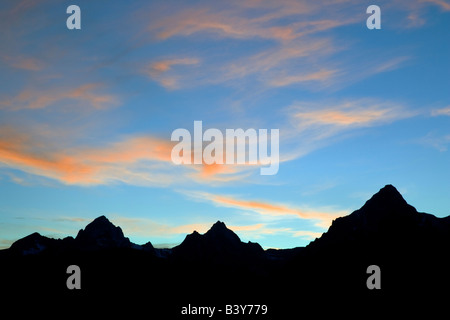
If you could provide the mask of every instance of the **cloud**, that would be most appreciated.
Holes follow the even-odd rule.
[[[431,115],[434,116],[450,116],[450,106],[449,106],[442,108],[438,109],[434,109],[431,111]]]
[[[218,42],[216,48],[221,48],[224,40],[230,40],[238,48],[247,48],[237,57],[233,56],[229,50],[222,50],[218,52],[209,46],[202,58],[202,68],[194,71],[187,69],[171,70],[171,64],[162,63],[153,65],[153,79],[168,89],[172,90],[187,87],[222,84],[240,86],[240,80],[264,90],[268,88],[275,88],[296,85],[308,88],[323,89],[333,86],[338,88],[377,74],[394,70],[402,66],[410,57],[403,55],[395,57],[388,53],[383,54],[378,60],[367,63],[367,52],[348,54],[349,60],[341,59],[335,54],[340,51],[352,49],[348,41],[343,42],[331,31],[340,27],[364,22],[364,10],[359,10],[349,1],[337,1],[333,0],[316,2],[285,0],[287,1],[231,1],[219,4],[209,2],[196,5],[165,8],[171,14],[161,14],[150,21],[147,30],[160,41],[168,41],[173,38],[192,38],[195,42],[208,41]],[[389,4],[397,11],[412,11],[410,18],[422,8],[421,3],[412,1],[399,4]],[[155,69],[160,70],[158,76],[154,75]],[[171,71],[170,75],[161,73]]]
[[[188,174],[188,177],[192,178],[195,181],[202,183],[212,184],[214,185],[227,183],[239,181],[242,182],[246,180],[251,175],[251,171],[257,170],[258,166],[245,164],[246,165],[224,164],[207,164],[203,163],[202,165],[191,165],[191,168],[195,171]]]
[[[75,88],[67,89],[49,89],[40,91],[35,89],[26,89],[22,91],[14,97],[1,100],[0,103],[0,108],[3,109],[14,111],[25,109],[43,109],[57,104],[58,102],[64,106],[66,101],[76,101],[80,107],[87,106],[92,107],[95,109],[105,109],[117,105],[119,101],[117,97],[113,95],[99,93],[98,91],[103,85],[99,83],[88,83]]]
[[[204,223],[196,223],[177,225],[172,225],[161,223],[149,218],[141,217],[127,217],[119,215],[112,215],[110,219],[116,225],[120,226],[123,230],[126,236],[130,236],[145,237],[149,238],[154,237],[172,237],[173,235],[184,234],[191,234],[194,230],[200,233],[204,233],[211,227],[213,223],[206,222]]]
[[[443,0],[421,0],[421,2],[430,3],[434,4],[438,6],[443,10],[446,11],[450,11],[450,3]]]
[[[194,58],[177,58],[173,59],[169,59],[159,60],[152,63],[148,67],[145,72],[149,77],[167,89],[176,89],[180,87],[180,76],[176,73],[170,72],[174,66],[194,66],[199,64],[201,60]]]
[[[354,19],[343,19],[342,15],[337,15],[334,1],[327,1],[327,5],[301,1],[287,1],[230,1],[221,5],[212,6],[208,2],[199,7],[182,8],[174,12],[173,7],[171,14],[152,20],[149,25],[148,30],[156,34],[159,39],[166,39],[177,36],[193,36],[198,33],[212,33],[216,36],[238,39],[258,38],[279,41],[291,41],[307,34],[316,33],[354,22]],[[334,12],[333,19],[321,19],[321,11],[329,11]],[[291,19],[289,23],[280,24],[282,18]]]
[[[163,174],[158,166],[159,163],[166,163],[170,161],[171,143],[155,137],[141,136],[128,138],[101,148],[92,147],[88,148],[72,147],[68,149],[48,145],[30,135],[8,128],[0,128],[0,163],[4,166],[47,178],[53,179],[65,184],[74,185],[88,185],[107,184],[117,182],[121,182],[133,184],[148,184],[163,185],[171,182],[176,178],[167,173]]]
[[[1,240],[0,238],[0,250],[6,249],[10,247],[14,242],[15,240],[10,239],[6,239],[2,238]]]
[[[209,32],[220,36],[241,39],[257,37],[282,40],[282,39],[294,37],[292,30],[286,27],[284,28],[262,27],[252,22],[252,20],[244,17],[240,17],[236,10],[224,10],[216,12],[211,8],[209,9],[200,8],[185,10],[171,15],[157,21],[152,21],[149,27],[150,32],[156,32],[157,37],[164,40],[176,36],[191,36],[200,32]]]
[[[281,162],[291,161],[303,157],[308,154],[352,135],[363,133],[360,129],[387,125],[397,121],[418,115],[419,113],[411,110],[398,103],[367,98],[363,99],[331,100],[326,100],[311,102],[295,102],[290,106],[285,108],[282,112],[286,117],[283,123],[279,126],[283,128],[280,137],[280,144],[284,148],[279,152],[282,155]]]
[[[270,235],[268,236],[279,235],[288,236],[296,238],[298,237],[307,240],[314,240],[315,238],[319,238],[322,234],[322,232],[311,231],[307,230],[297,230],[293,228],[289,227],[276,227],[269,224],[263,223],[257,223],[259,224],[243,225],[234,225],[227,227],[242,236],[248,239],[255,240],[263,238],[265,236]]]
[[[146,75],[167,89],[178,89],[193,86],[224,84],[234,86],[237,80],[250,79],[254,83],[268,87],[281,87],[296,84],[307,84],[311,82],[319,82],[324,83],[330,80],[340,70],[324,67],[318,68],[314,65],[321,64],[320,60],[337,50],[330,39],[317,39],[304,37],[301,42],[292,42],[274,45],[257,53],[236,58],[228,56],[224,59],[221,53],[219,58],[213,54],[209,57],[201,60],[202,68],[191,69],[200,65],[200,58],[163,59],[151,63],[145,70]]]
[[[258,53],[249,57],[245,57],[236,61],[225,67],[226,71],[226,78],[240,78],[254,74],[261,74],[284,67],[288,70],[292,69],[291,63],[297,59],[304,59],[308,57],[315,56],[315,57],[327,55],[334,51],[332,43],[329,39],[308,39],[303,40],[301,43],[292,43],[274,47]]]
[[[324,82],[330,79],[336,72],[336,70],[323,70],[325,69],[307,74],[303,74],[281,77],[274,79],[270,83],[271,85],[277,87],[290,85],[298,83],[316,81],[320,82]]]
[[[184,194],[190,198],[208,202],[220,207],[224,207],[235,208],[241,210],[254,212],[262,216],[266,216],[278,218],[292,218],[292,216],[302,219],[311,220],[318,226],[322,228],[326,228],[331,224],[332,220],[344,214],[344,211],[329,211],[313,210],[306,208],[305,209],[290,206],[285,204],[275,203],[271,203],[266,201],[252,200],[243,200],[232,196],[211,194],[207,192],[193,191],[180,191],[180,193]]]
[[[298,231],[294,231],[293,237],[301,237],[313,240],[313,239],[318,238],[323,234],[321,232],[317,232],[305,230],[302,230]]]
[[[413,116],[413,112],[406,110],[403,106],[389,102],[383,102],[367,99],[360,100],[351,100],[328,104],[322,104],[296,103],[291,108],[291,119],[293,123],[299,131],[303,131],[320,128],[328,127],[330,131],[334,133],[347,129],[373,126],[387,123]],[[325,135],[321,134],[322,138]]]
[[[199,63],[199,60],[194,58],[179,58],[177,59],[170,59],[157,61],[151,64],[150,69],[159,72],[164,72],[169,70],[175,65],[194,65]]]
[[[422,145],[434,148],[440,152],[444,152],[448,150],[448,146],[450,143],[450,135],[440,135],[435,132],[431,132],[426,135],[418,140],[418,143]]]
[[[202,6],[186,8],[182,6],[176,9],[171,8],[171,14],[158,17],[149,22],[148,31],[164,42],[173,37],[193,37],[197,42],[208,38],[208,34],[214,34],[214,41],[219,41],[224,38],[238,41],[237,45],[241,46],[247,44],[241,40],[257,41],[255,48],[259,48],[259,40],[267,42],[268,46],[242,54],[237,58],[230,55],[228,50],[218,52],[208,49],[208,55],[202,58],[202,68],[193,73],[189,70],[171,70],[172,65],[197,62],[183,59],[165,59],[151,65],[150,72],[151,77],[165,87],[171,89],[178,89],[185,86],[215,84],[224,84],[233,85],[234,80],[252,77],[252,81],[270,87],[278,87],[327,80],[336,72],[336,68],[328,68],[323,58],[336,51],[331,38],[324,37],[322,33],[342,26],[359,22],[355,16],[336,9],[334,1],[327,1],[329,6],[314,4],[303,1],[283,1],[274,3],[270,1],[233,1],[218,5],[205,2]],[[324,10],[334,12],[325,18]],[[168,71],[174,71],[169,75],[163,73]]]
[[[399,56],[401,57],[396,57],[386,61],[378,63],[370,72],[371,74],[375,74],[394,70],[398,68],[406,61],[410,60],[411,58],[412,57],[404,56]]]
[[[186,235],[196,231],[202,234],[206,233],[211,227],[215,221],[204,222],[176,225],[160,223],[151,218],[141,217],[127,217],[119,215],[113,215],[109,218],[114,224],[120,226],[124,232],[125,236],[132,237],[146,238],[153,243],[155,238],[172,238],[177,235]],[[227,228],[237,233],[240,238],[244,237],[253,241],[268,235],[281,235],[304,238],[310,240],[319,237],[323,233],[314,231],[302,230],[296,230],[292,228],[284,227],[273,227],[266,223],[257,223],[255,224],[233,225],[227,224]]]
[[[236,181],[244,181],[251,174],[250,170],[257,170],[259,166],[206,164],[196,165],[185,165],[177,166],[172,163],[171,154],[174,142],[150,135],[135,135],[126,137],[114,142],[105,143],[101,146],[65,146],[52,142],[47,133],[42,133],[35,129],[32,134],[9,127],[0,127],[0,166],[19,170],[29,174],[35,175],[58,181],[68,185],[106,185],[116,183],[124,183],[132,185],[155,186],[164,186],[196,182],[202,184],[221,184]],[[17,178],[15,174],[11,180],[21,184],[26,184],[25,176]]]
[[[41,61],[33,57],[25,56],[21,55],[15,56],[10,56],[3,55],[2,60],[8,65],[14,68],[30,71],[39,71],[43,69],[45,64]]]
[[[133,185],[164,186],[196,182],[200,184],[217,185],[235,182],[249,182],[252,175],[265,165],[261,163],[240,165],[228,164],[174,165],[171,158],[172,149],[175,143],[171,141],[150,135],[138,134],[121,138],[111,142],[105,142],[100,146],[82,146],[72,143],[63,145],[65,139],[57,139],[64,135],[53,130],[43,135],[38,131],[29,128],[21,131],[11,127],[0,127],[0,162],[5,168],[17,169],[26,173],[54,180],[70,185],[100,185],[116,183],[124,183]],[[367,100],[355,100],[325,104],[297,103],[287,109],[287,118],[281,138],[289,147],[290,152],[282,153],[281,162],[293,160],[329,143],[330,139],[347,130],[385,124],[414,115],[401,106],[392,103]],[[17,183],[26,184],[25,177],[14,175],[14,179]],[[251,203],[236,203],[236,205],[251,207]],[[226,199],[216,198],[216,202],[222,201],[224,206]],[[82,90],[73,92],[74,96],[81,94]],[[304,139],[297,139],[300,133]],[[266,206],[266,211],[273,212],[275,208],[271,211]]]

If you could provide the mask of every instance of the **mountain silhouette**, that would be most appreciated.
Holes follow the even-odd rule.
[[[86,228],[79,231],[75,239],[75,244],[79,247],[87,249],[112,248],[130,248],[132,245],[129,239],[125,237],[123,233],[121,228],[112,224],[105,216],[100,216],[87,225]]]
[[[73,238],[68,238],[64,240],[59,240],[53,239],[43,236],[36,232],[35,232],[23,238],[18,240],[12,244],[9,250],[10,251],[19,253],[23,255],[35,255],[40,253],[45,250],[54,249],[60,246],[64,246],[62,243],[68,244]]]
[[[319,248],[345,246],[360,245],[363,243],[374,248],[382,248],[407,242],[416,246],[436,244],[449,239],[450,231],[450,217],[442,218],[438,218],[433,215],[419,212],[412,206],[408,204],[394,186],[388,185],[383,188],[370,199],[359,209],[347,216],[337,218],[333,222],[328,231],[324,233],[321,237],[308,245],[309,249],[319,250]]]
[[[406,300],[414,301],[417,299],[425,301],[432,297],[439,299],[440,287],[450,285],[450,278],[447,274],[450,264],[446,254],[450,248],[450,217],[438,218],[430,214],[419,212],[405,201],[401,194],[391,185],[387,185],[369,199],[361,208],[346,216],[335,219],[327,231],[320,238],[316,239],[290,261],[284,279],[290,279],[295,276],[300,284],[312,293],[324,295],[329,298],[344,293],[352,296],[357,292],[357,298],[364,301],[396,299],[400,294]],[[366,282],[368,277],[367,269],[371,265],[378,265],[382,271],[382,290],[378,291],[367,290]]]
[[[242,261],[264,255],[264,251],[259,244],[250,242],[246,243],[242,242],[238,236],[231,230],[226,227],[225,223],[218,221],[203,235],[195,231],[191,234],[186,236],[185,240],[179,245],[173,248],[173,255],[179,259],[195,260],[226,263],[232,261]]]
[[[302,301],[302,310],[316,310],[326,303],[335,314],[339,308],[347,308],[349,303],[373,309],[371,305],[386,306],[386,301],[394,301],[400,296],[406,301],[420,301],[417,305],[423,305],[432,298],[438,301],[443,289],[450,285],[448,253],[450,248],[450,217],[438,218],[430,214],[419,212],[404,199],[394,186],[386,185],[359,209],[346,216],[335,219],[325,233],[305,247],[280,250],[264,250],[258,243],[244,242],[222,222],[218,220],[204,235],[195,231],[187,236],[181,244],[171,249],[157,249],[149,242],[144,245],[133,244],[123,233],[121,228],[113,224],[104,215],[96,218],[77,234],[75,238],[53,239],[34,233],[14,242],[9,249],[0,250],[0,272],[4,290],[39,301],[39,297],[50,297],[59,302],[77,298],[80,305],[88,300],[121,298],[119,305],[131,304],[135,306],[148,304],[147,296],[136,297],[124,293],[148,290],[158,292],[154,303],[166,309],[161,318],[177,318],[179,306],[196,301],[215,304],[222,303],[264,303],[271,304],[272,318],[283,318],[298,314],[298,301]],[[68,290],[65,284],[67,278],[66,267],[73,264],[79,265],[83,273],[82,290],[75,292]],[[367,267],[375,264],[381,268],[381,290],[368,290],[366,283],[368,276]]]
[[[155,250],[150,242],[142,246],[131,243],[129,239],[125,237],[120,227],[115,226],[104,216],[99,216],[90,223],[83,229],[80,230],[75,238],[71,237],[67,237],[63,239],[54,239],[43,236],[36,232],[14,242],[11,246],[9,250],[13,253],[21,255],[36,255],[43,252],[47,253],[58,254],[62,252],[77,250],[83,251],[122,248],[129,248],[142,249],[148,251]]]

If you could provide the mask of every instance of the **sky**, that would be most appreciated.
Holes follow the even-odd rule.
[[[150,241],[157,247],[173,247],[195,230],[204,234],[216,220],[222,221],[245,241],[259,242],[264,248],[287,248],[306,245],[327,230],[333,220],[357,209],[384,185],[392,183],[412,206],[442,218],[450,214],[450,38],[450,2],[446,0],[361,1],[351,0],[304,1],[300,0],[160,1],[4,0],[0,5],[0,248],[7,248],[16,240],[36,231],[45,236],[57,238],[73,236],[95,218],[103,214],[122,229],[131,241],[140,244]],[[279,171],[273,175],[260,175],[261,164],[174,164],[170,155],[176,142],[170,140],[172,132],[180,127],[194,133],[194,121],[202,121],[203,129],[279,129]],[[81,9],[81,29],[68,30],[66,8],[74,3]],[[381,29],[368,29],[366,8],[374,3],[381,9]]]

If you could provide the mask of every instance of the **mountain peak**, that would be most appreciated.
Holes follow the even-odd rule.
[[[214,223],[210,229],[211,230],[230,230],[226,227],[225,223],[219,220],[215,223]]]
[[[393,185],[389,184],[378,190],[380,191],[373,196],[377,196],[394,199],[401,201],[400,200],[404,201],[402,202],[406,202],[403,198],[403,197],[400,193]]]
[[[372,211],[383,212],[390,211],[388,212],[398,211],[408,206],[408,204],[398,190],[394,186],[389,184],[382,188],[367,201],[361,210]]]
[[[117,227],[112,223],[103,215],[96,218],[83,229],[79,231],[77,236],[75,240],[83,246],[88,247],[98,247],[102,248],[109,247],[129,247],[131,244],[128,238],[125,237],[120,227]]]
[[[105,217],[107,216],[102,215],[96,218],[90,223],[85,227],[92,226],[90,225],[94,226],[109,225],[114,225]]]
[[[37,231],[27,236],[14,242],[11,246],[12,251],[20,252],[24,255],[31,254],[36,254],[44,250],[48,245],[51,240],[41,235]]]
[[[225,223],[221,222],[222,221],[218,221],[205,233],[204,237],[210,241],[223,241],[236,244],[241,242],[240,239],[236,233],[226,227]]]
[[[208,261],[209,264],[214,261],[228,264],[232,261],[246,261],[250,257],[256,257],[261,258],[264,252],[261,246],[255,243],[243,243],[237,234],[231,230],[221,221],[217,221],[206,233],[200,234],[195,231],[186,237],[182,243],[173,249],[174,254],[176,258],[189,260],[196,259]]]
[[[327,232],[322,235],[322,237],[310,244],[313,247],[324,243],[328,245],[334,245],[351,242],[356,239],[360,242],[367,238],[369,234],[385,238],[398,238],[400,234],[400,230],[405,230],[419,224],[419,220],[427,219],[423,214],[419,214],[416,209],[407,203],[403,197],[393,185],[386,185],[370,198],[361,208],[346,216],[337,218],[332,224]]]

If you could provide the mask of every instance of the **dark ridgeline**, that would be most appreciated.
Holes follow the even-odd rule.
[[[25,304],[35,302],[57,306],[77,306],[113,312],[117,308],[138,313],[159,314],[163,318],[172,319],[179,315],[182,306],[189,304],[212,305],[224,308],[224,304],[268,304],[271,320],[309,312],[350,314],[363,307],[370,312],[392,310],[395,305],[401,311],[403,306],[412,310],[411,306],[436,309],[439,305],[439,299],[447,297],[449,279],[450,217],[442,218],[419,212],[407,203],[393,186],[387,185],[365,203],[363,207],[347,216],[335,219],[328,231],[304,248],[280,250],[263,250],[258,243],[245,243],[222,222],[218,221],[203,236],[194,230],[179,246],[169,249],[156,249],[150,242],[144,245],[133,244],[124,236],[120,227],[116,227],[104,216],[97,218],[78,233],[75,238],[51,239],[35,233],[17,241],[8,249],[0,252],[2,290],[9,293],[8,297],[19,298]],[[66,267],[72,264],[80,266],[82,290],[66,289]],[[381,269],[381,290],[370,290],[365,286],[368,275],[365,271],[369,265],[378,265]]]

